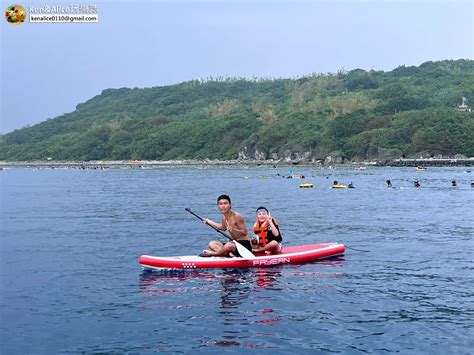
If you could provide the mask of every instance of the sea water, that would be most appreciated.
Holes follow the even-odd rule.
[[[462,168],[432,168],[418,174],[413,168],[323,169],[302,167],[292,169],[306,179],[288,179],[289,168],[173,168],[85,170],[63,169],[11,169],[0,171],[1,190],[0,299],[0,353],[171,353],[307,353],[330,352],[353,353],[472,353],[474,346],[474,188],[469,187],[473,176]],[[348,247],[344,256],[300,265],[288,265],[262,269],[236,270],[231,269],[143,272],[137,261],[139,255],[197,255],[213,239],[219,239],[219,235],[184,210],[188,207],[203,217],[220,220],[215,198],[224,193],[231,195],[234,210],[243,214],[250,229],[253,225],[256,207],[264,205],[279,222],[286,245],[341,241]],[[352,181],[355,189],[330,189],[333,180],[347,184]],[[314,183],[314,188],[298,189],[301,182]],[[413,188],[414,179],[420,180],[420,188]],[[393,188],[384,186],[387,179],[392,180]]]

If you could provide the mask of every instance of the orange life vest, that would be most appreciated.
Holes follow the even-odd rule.
[[[268,232],[269,222],[267,221],[260,225],[260,223],[257,219],[253,227],[253,230],[254,234],[258,236],[258,243],[260,247],[265,247],[268,243]]]

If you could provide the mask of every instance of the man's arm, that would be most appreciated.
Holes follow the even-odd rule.
[[[225,231],[226,229],[223,222],[222,223],[218,223],[209,219],[205,218],[203,219],[203,223],[208,224],[215,227],[216,228],[222,231]]]

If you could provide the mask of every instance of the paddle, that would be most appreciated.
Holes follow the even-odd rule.
[[[241,256],[248,259],[253,258],[255,258],[251,251],[250,251],[242,245],[236,240],[222,231],[210,224],[205,223],[211,227],[216,231],[224,236],[228,239],[234,242],[238,251]],[[202,221],[204,221],[204,219],[199,216],[188,208],[185,208],[185,210]]]

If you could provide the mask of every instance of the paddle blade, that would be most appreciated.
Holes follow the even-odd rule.
[[[236,245],[237,250],[241,256],[242,257],[247,259],[251,259],[255,258],[255,257],[251,251],[250,251],[237,241],[234,240],[234,244]]]

